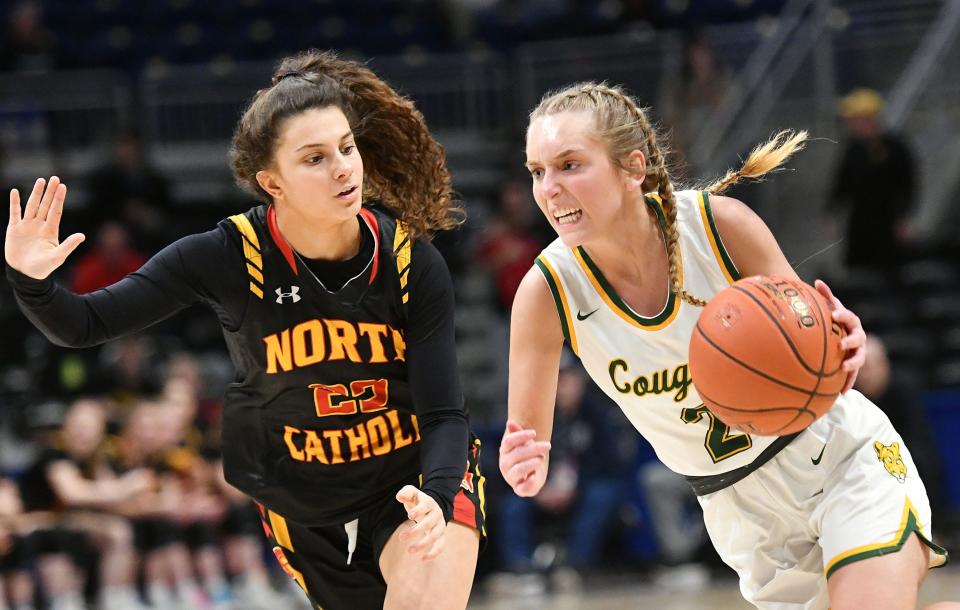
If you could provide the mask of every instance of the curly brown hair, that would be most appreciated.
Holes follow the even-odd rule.
[[[271,86],[257,91],[236,127],[230,150],[231,167],[239,185],[262,201],[269,203],[273,199],[256,181],[257,172],[272,165],[282,126],[285,120],[314,108],[339,107],[344,113],[354,134],[358,149],[364,161],[365,175],[363,193],[365,200],[377,199],[406,225],[411,235],[431,237],[438,230],[451,229],[462,223],[465,215],[452,190],[444,149],[431,135],[421,114],[410,100],[400,95],[368,68],[357,62],[340,58],[333,52],[312,49],[281,60],[273,75]]]

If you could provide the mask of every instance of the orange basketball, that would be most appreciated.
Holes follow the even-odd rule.
[[[738,281],[712,298],[701,313],[690,342],[689,361],[693,382],[702,401],[721,421],[733,428],[757,435],[785,435],[805,429],[833,405],[847,378],[840,366],[845,354],[839,344],[845,332],[842,326],[832,321],[827,300],[812,287],[802,281],[776,276],[754,276]]]

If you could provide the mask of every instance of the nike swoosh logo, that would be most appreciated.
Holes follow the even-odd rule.
[[[826,445],[824,445],[816,459],[812,458],[811,459],[811,460],[814,466],[818,465],[821,461],[825,448]]]
[[[581,321],[585,320],[599,310],[599,308],[598,308],[585,314],[583,314],[578,310],[576,318]]]

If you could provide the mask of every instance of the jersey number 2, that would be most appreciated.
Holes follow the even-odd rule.
[[[309,386],[313,391],[317,417],[324,417],[334,415],[352,415],[358,412],[369,413],[385,409],[388,401],[388,382],[385,378],[376,380],[355,380],[350,383],[349,389],[342,384],[329,385],[323,384],[313,384]]]
[[[713,462],[717,463],[734,455],[748,449],[752,446],[752,439],[748,434],[740,433],[731,434],[731,429],[714,415],[706,406],[702,404],[694,408],[684,408],[681,412],[681,419],[688,424],[694,424],[700,422],[704,417],[708,418],[709,425],[705,440],[704,445]]]

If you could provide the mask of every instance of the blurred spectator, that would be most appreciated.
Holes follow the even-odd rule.
[[[170,429],[180,430],[178,446],[167,452],[165,462],[178,470],[185,485],[192,487],[194,515],[208,514],[207,527],[203,535],[222,540],[224,564],[219,563],[219,548],[203,547],[196,551],[198,569],[212,600],[231,598],[252,609],[273,610],[290,603],[270,586],[268,568],[263,558],[264,536],[258,512],[249,497],[228,484],[224,478],[220,456],[219,412],[222,405],[203,404],[202,397],[204,381],[198,360],[189,354],[176,354],[168,363],[163,391],[163,399],[169,412]],[[232,595],[227,595],[221,588],[224,569],[232,578]]]
[[[445,18],[450,34],[455,45],[462,48],[468,46],[474,41],[477,16],[479,12],[490,9],[497,4],[499,0],[438,0],[438,6]]]
[[[883,340],[876,335],[867,335],[866,361],[858,374],[855,387],[882,410],[890,419],[893,426],[903,439],[923,480],[930,502],[933,514],[945,516],[944,484],[941,469],[943,459],[934,435],[932,426],[920,401],[917,388],[910,386],[910,380],[894,373]]]
[[[913,155],[907,143],[900,135],[883,129],[879,118],[885,102],[875,90],[860,88],[840,100],[839,111],[850,137],[834,179],[832,193],[834,206],[850,210],[847,224],[846,262],[848,266],[884,267],[900,261],[910,234],[907,217],[913,205],[916,192],[919,187]]]
[[[26,0],[13,5],[7,14],[7,21],[4,34],[0,40],[0,71],[47,71],[57,67],[55,36],[43,25],[43,10],[40,2],[33,0]]]
[[[96,246],[79,258],[74,266],[71,290],[78,293],[84,294],[117,282],[126,275],[140,268],[146,261],[145,256],[130,246],[128,233],[122,224],[108,221],[99,227]]]
[[[84,610],[83,580],[79,567],[83,565],[87,551],[84,536],[60,528],[55,514],[44,512],[27,512],[15,482],[0,476],[0,608],[6,608],[8,601],[12,610],[32,610],[44,603],[49,610]],[[39,582],[35,583],[35,575]]]
[[[167,243],[171,237],[167,223],[172,203],[169,179],[152,166],[146,157],[142,142],[136,133],[126,130],[114,138],[111,158],[89,176],[87,186],[89,198],[88,207],[90,220],[96,227],[108,221],[119,221],[127,226],[138,249],[151,253]]]
[[[510,312],[514,296],[524,275],[530,270],[536,257],[545,244],[532,228],[536,206],[532,201],[529,186],[520,180],[511,180],[504,184],[500,192],[498,213],[490,222],[481,238],[478,248],[478,257],[492,272],[500,310],[505,315]]]
[[[708,541],[701,508],[693,491],[684,477],[670,470],[656,459],[644,464],[640,471],[640,482],[646,502],[650,509],[651,525],[655,535],[663,568],[654,575],[654,582],[662,587],[674,590],[690,590],[707,585],[710,577],[709,569],[696,561],[697,554]]]
[[[133,522],[136,548],[143,554],[143,578],[147,599],[152,606],[163,608],[176,607],[211,608],[211,597],[198,585],[188,542],[201,549],[213,542],[204,529],[189,532],[197,537],[188,540],[184,535],[185,528],[196,515],[198,504],[190,497],[178,478],[178,469],[189,470],[193,464],[190,460],[177,461],[181,456],[168,454],[177,440],[177,422],[163,402],[156,403],[142,402],[130,415],[113,446],[111,464],[118,477],[144,469],[153,471],[156,482],[155,487],[133,498],[124,505],[123,511]],[[198,566],[201,573],[205,566]]]
[[[153,483],[152,473],[145,470],[133,471],[122,477],[115,477],[107,469],[102,449],[106,428],[106,413],[102,404],[92,399],[79,399],[72,404],[67,412],[54,446],[47,447],[21,480],[25,506],[32,510],[56,511],[59,515],[59,522],[67,531],[82,532],[98,549],[100,557],[99,565],[100,607],[104,610],[135,610],[142,608],[135,590],[136,562],[130,523],[113,512],[118,506],[150,488]]]
[[[16,610],[31,607],[33,598],[33,581],[23,560],[23,542],[16,534],[16,521],[23,511],[23,505],[14,481],[0,477],[0,609],[6,610],[9,604]]]
[[[712,48],[704,36],[697,32],[692,32],[685,41],[681,79],[668,79],[664,90],[664,98],[659,107],[665,109],[664,122],[670,127],[672,144],[678,153],[687,156],[693,143],[700,133],[705,123],[720,106],[730,85],[731,79],[729,72],[725,67],[719,65]]]
[[[162,350],[157,346],[158,338],[147,334],[139,334],[118,339],[102,346],[99,353],[99,374],[105,382],[109,381],[109,395],[121,410],[128,410],[137,406],[137,401],[144,396],[159,392],[161,382],[158,378],[159,361],[163,356]]]
[[[632,429],[611,400],[590,382],[575,356],[565,350],[562,358],[558,380],[556,408],[550,455],[551,466],[547,481],[535,498],[522,498],[508,491],[497,502],[500,517],[491,531],[499,552],[501,566],[514,574],[524,574],[539,569],[562,566],[580,572],[596,566],[632,479],[637,445]],[[542,561],[534,561],[535,548],[550,540],[542,537],[541,520],[565,522],[565,541],[555,566],[545,566]]]

